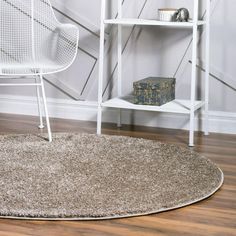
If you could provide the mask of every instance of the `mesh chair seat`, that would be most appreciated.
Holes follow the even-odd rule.
[[[20,75],[39,74],[46,74],[57,73],[57,72],[65,70],[65,68],[69,66],[70,65],[66,65],[57,63],[53,60],[47,59],[46,59],[39,61],[35,61],[34,63],[30,62],[26,62],[21,64],[12,62],[13,63],[1,63],[0,61],[1,68],[1,72],[0,74],[5,75]]]
[[[0,0],[0,77],[14,76],[14,78],[18,76],[31,76],[35,81],[35,83],[16,84],[2,83],[0,85],[5,86],[36,86],[40,123],[39,127],[40,129],[44,128],[41,106],[43,102],[46,121],[48,132],[48,139],[51,143],[52,138],[46,100],[43,77],[44,74],[49,74],[58,72],[67,69],[73,62],[77,54],[79,34],[77,27],[69,24],[61,24],[56,18],[49,0]]]
[[[61,24],[56,18],[49,0],[0,0],[0,61],[0,75],[31,75],[39,73],[40,70],[43,74],[59,72],[66,69],[72,64],[76,56],[78,48],[78,41],[79,33],[76,26],[69,24]]]

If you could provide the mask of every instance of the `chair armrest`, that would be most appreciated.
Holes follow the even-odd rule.
[[[57,45],[56,46],[56,58],[57,62],[61,64],[62,66],[69,67],[73,62],[74,61],[77,54],[78,48],[79,33],[79,29],[75,26],[71,24],[61,24],[55,28],[56,38]]]

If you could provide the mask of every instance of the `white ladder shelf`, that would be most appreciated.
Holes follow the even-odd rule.
[[[118,108],[118,121],[117,123],[120,128],[121,124],[121,109],[126,109],[148,111],[175,113],[188,114],[190,119],[189,134],[189,146],[194,146],[195,115],[197,111],[204,107],[205,112],[204,114],[205,118],[204,131],[205,135],[209,134],[208,128],[209,118],[209,60],[210,52],[209,48],[210,44],[210,0],[206,0],[206,12],[204,21],[198,19],[199,5],[199,0],[194,0],[194,13],[193,20],[189,22],[166,22],[155,20],[140,19],[126,18],[122,18],[122,0],[117,0],[118,6],[118,15],[117,19],[106,19],[105,14],[107,0],[101,0],[101,21],[100,44],[99,71],[98,96],[98,105],[97,128],[97,133],[101,135],[102,119],[102,108]],[[156,106],[136,105],[131,102],[132,98],[129,96],[125,97],[122,93],[122,27],[124,25],[137,25],[144,26],[146,25],[167,27],[190,28],[192,31],[193,38],[192,45],[192,62],[191,85],[191,96],[189,100],[175,100],[161,106]],[[103,101],[104,52],[105,28],[106,24],[118,25],[118,65],[117,69],[118,73],[118,97],[111,99],[107,101]],[[206,64],[205,69],[205,95],[203,101],[196,101],[196,73],[197,57],[198,29],[201,25],[206,27],[205,48],[205,60]]]

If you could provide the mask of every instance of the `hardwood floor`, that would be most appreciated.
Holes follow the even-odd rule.
[[[209,236],[214,235],[221,236],[236,235],[236,135],[211,134],[207,138],[200,133],[196,133],[196,146],[192,149],[204,155],[219,165],[224,172],[225,176],[225,182],[222,188],[215,195],[204,201],[184,208],[154,215],[147,216],[114,220],[79,222],[73,222],[27,221],[3,219],[0,220],[0,236],[21,236],[25,235],[38,236],[94,236],[154,236],[171,235],[169,236],[188,235],[196,236],[201,235],[205,235]],[[165,142],[178,144],[187,148],[187,132],[181,131],[141,127],[125,126],[119,130],[113,125],[105,124],[103,130],[103,134],[118,135],[123,135],[146,138]],[[37,124],[37,119],[32,117],[5,115],[0,114],[0,134],[13,133],[38,133]],[[95,133],[96,129],[95,123],[85,122],[70,121],[54,119],[52,122],[52,130],[55,132],[82,132]]]

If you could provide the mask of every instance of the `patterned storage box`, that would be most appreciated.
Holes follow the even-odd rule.
[[[134,91],[134,102],[135,104],[144,105],[151,105],[160,106],[171,101],[175,99],[175,87],[176,79],[174,78],[152,77],[150,77],[133,83]]]

